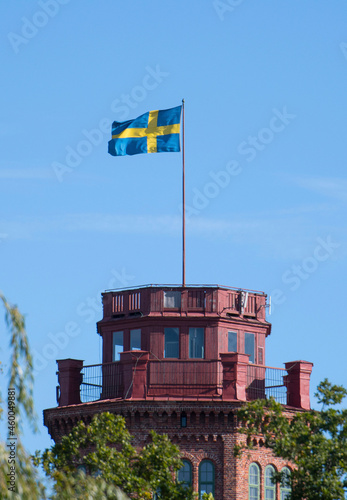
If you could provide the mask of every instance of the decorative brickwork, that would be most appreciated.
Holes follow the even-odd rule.
[[[235,444],[240,443],[245,437],[237,432],[235,415],[240,403],[220,403],[216,404],[204,402],[130,401],[115,401],[111,400],[45,410],[45,424],[54,440],[59,441],[61,437],[71,431],[72,427],[81,419],[88,425],[94,414],[105,411],[109,411],[124,416],[129,430],[134,437],[134,446],[143,447],[149,439],[149,434],[152,429],[159,433],[167,433],[171,441],[179,446],[183,457],[190,461],[192,468],[192,478],[194,490],[198,492],[199,465],[203,459],[210,459],[215,466],[215,500],[248,500],[248,471],[251,463],[256,462],[261,470],[261,488],[263,488],[263,474],[266,466],[272,464],[276,470],[280,470],[285,466],[291,467],[290,463],[274,457],[263,445],[261,437],[255,442],[255,448],[250,451],[244,452],[242,456],[236,459],[233,452]],[[187,415],[187,427],[181,428],[181,414]],[[290,409],[288,416],[294,412]],[[264,498],[263,493],[260,498]]]

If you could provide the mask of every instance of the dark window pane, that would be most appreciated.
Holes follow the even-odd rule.
[[[228,352],[237,352],[237,332],[229,331],[228,334]]]
[[[267,466],[265,472],[265,500],[275,500],[275,485],[272,481],[272,478],[275,472],[273,467],[271,466]]]
[[[181,414],[181,427],[187,427],[187,418],[186,414]]]
[[[245,333],[245,353],[250,355],[249,361],[252,363],[256,362],[255,361],[255,335],[252,333]]]
[[[284,467],[281,472],[285,475],[284,476],[280,485],[280,500],[284,500],[288,499],[291,492],[290,483],[289,485],[290,475],[290,470],[286,467]]]
[[[189,357],[192,358],[199,358],[203,359],[204,357],[204,328],[189,328]]]
[[[178,472],[178,481],[183,483],[185,487],[190,487],[192,481],[191,476],[192,478],[191,469],[191,464],[187,460],[183,460],[183,466]]]
[[[208,460],[204,460],[200,465],[199,470],[199,494],[201,499],[203,493],[210,493],[214,494],[214,467],[212,463]]]
[[[119,331],[117,332],[113,332],[113,361],[119,361],[120,359],[120,353],[124,351],[123,342],[123,331]]]
[[[251,464],[249,471],[249,500],[259,500],[260,489],[259,485],[260,481],[259,467],[255,464]]]
[[[141,350],[141,329],[134,329],[130,331],[130,350]]]
[[[165,328],[164,333],[165,331],[165,336],[164,357],[167,358],[179,358],[179,328]]]

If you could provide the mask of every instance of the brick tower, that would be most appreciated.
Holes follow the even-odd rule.
[[[216,500],[286,499],[287,489],[272,484],[270,478],[274,471],[286,470],[290,473],[291,464],[273,456],[263,445],[261,437],[254,442],[255,448],[240,458],[234,458],[233,446],[245,438],[236,432],[236,411],[245,401],[272,396],[284,406],[288,414],[310,408],[309,385],[312,363],[301,361],[286,362],[285,369],[266,367],[265,362],[265,341],[271,330],[271,325],[266,320],[266,295],[261,292],[241,290],[222,286],[170,286],[150,285],[137,288],[103,292],[103,319],[96,324],[103,341],[103,364],[84,366],[83,361],[74,359],[58,360],[57,408],[44,410],[44,422],[55,442],[70,431],[75,423],[82,418],[87,424],[96,413],[107,411],[123,415],[138,447],[147,443],[150,429],[168,434],[172,442],[177,443],[183,455],[184,465],[179,474],[179,479],[192,486],[197,493],[212,492]]]

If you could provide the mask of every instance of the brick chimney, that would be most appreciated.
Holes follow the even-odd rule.
[[[313,363],[301,360],[299,361],[294,361],[285,363],[285,367],[288,373],[284,378],[287,389],[287,404],[292,407],[299,408],[306,410],[310,410],[310,376],[312,371]]]
[[[66,406],[81,403],[80,396],[80,386],[82,379],[81,370],[83,366],[83,361],[69,358],[70,359],[57,360],[58,368],[58,373],[59,393],[57,397],[58,406]]]

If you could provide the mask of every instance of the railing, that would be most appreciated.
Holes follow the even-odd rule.
[[[112,310],[114,313],[123,312],[124,308],[124,296],[121,294],[116,294],[118,295],[114,295],[112,299],[113,299]]]
[[[103,364],[83,366],[81,371],[82,381],[80,387],[80,396],[82,402],[88,402],[103,399],[117,398],[123,396],[123,368],[119,362],[112,362]]]
[[[220,289],[233,290],[239,292],[241,291],[265,295],[265,292],[257,290],[240,288],[241,287],[235,287],[217,284],[185,284],[184,288],[209,289]],[[111,289],[107,289],[106,292],[121,292],[129,290],[136,290],[150,288],[158,288],[183,289],[182,285],[176,284],[144,284],[146,285],[141,285],[129,287],[124,287]]]
[[[225,311],[230,314],[242,314],[255,317],[265,317],[265,294],[261,292],[237,289],[233,287],[221,287],[217,285],[187,285],[184,289],[176,285],[150,285],[141,287],[119,289],[105,292],[103,295],[104,316],[124,317],[133,313],[140,312],[146,315],[152,312],[156,312],[172,308],[176,308],[180,310],[184,307],[184,312],[198,313],[203,312],[207,313]],[[177,305],[172,306],[165,303],[165,292],[172,292],[178,294]],[[186,298],[184,301],[178,300],[181,295]],[[157,293],[161,289],[162,295]]]
[[[220,360],[170,360],[164,359],[162,360],[149,360],[147,367],[147,382],[146,393],[148,397],[159,396],[178,396],[182,398],[197,397],[221,397],[223,390],[223,368]],[[83,366],[81,373],[80,395],[82,403],[100,400],[124,397],[124,380],[123,375],[124,365],[120,362],[112,362],[103,364]],[[280,368],[274,368],[258,365],[247,365],[246,394],[247,400],[266,399],[272,397],[281,404],[287,404],[287,388],[284,381],[288,371]]]
[[[257,365],[249,365],[247,368],[247,375],[246,390],[247,400],[264,399],[268,399],[272,397],[278,402],[282,404],[287,404],[287,388],[284,381],[284,378],[287,374],[287,370],[279,368],[274,368]]]
[[[139,310],[141,306],[141,293],[140,291],[136,291],[132,293],[129,293],[129,311]]]
[[[149,364],[148,377],[148,394],[163,395],[197,396],[222,394],[223,379],[222,366],[220,360],[190,360],[151,360]]]

